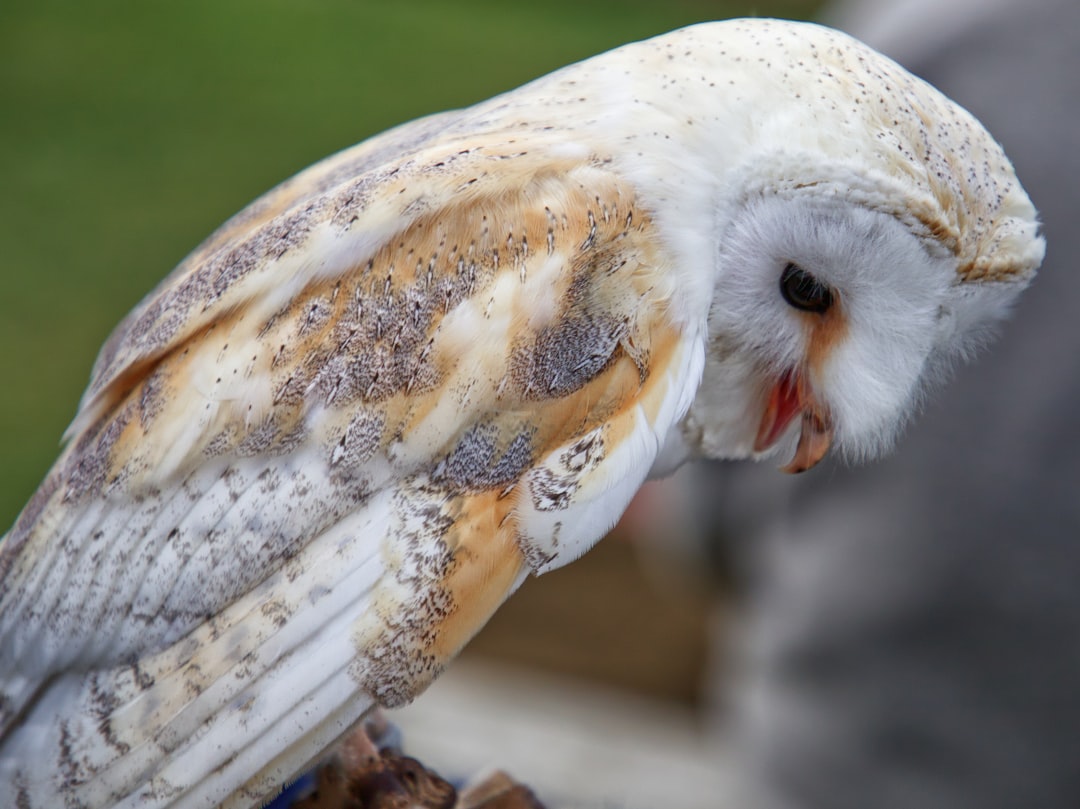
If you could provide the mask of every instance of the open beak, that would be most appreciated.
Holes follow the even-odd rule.
[[[801,433],[793,459],[781,470],[790,473],[800,473],[813,467],[826,455],[832,442],[833,430],[828,411],[817,401],[804,378],[798,371],[788,371],[771,389],[754,444],[754,451],[762,452],[776,443],[796,416],[801,414]]]

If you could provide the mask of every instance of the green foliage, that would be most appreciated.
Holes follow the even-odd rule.
[[[123,314],[214,227],[257,195],[314,160],[399,122],[433,111],[466,105],[601,50],[699,20],[752,13],[805,17],[814,9],[811,0],[751,4],[694,0],[548,0],[544,3],[426,0],[187,0],[175,4],[158,0],[4,0],[0,7],[0,370],[0,531],[10,524],[57,454],[60,435],[73,414],[97,349]]]

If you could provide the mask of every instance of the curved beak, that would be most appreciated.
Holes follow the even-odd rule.
[[[797,371],[789,371],[772,387],[754,444],[754,451],[762,452],[776,443],[796,416],[801,414],[801,433],[795,453],[790,462],[780,469],[789,473],[800,473],[813,467],[827,454],[832,442],[833,430],[828,410],[817,401],[801,373]]]

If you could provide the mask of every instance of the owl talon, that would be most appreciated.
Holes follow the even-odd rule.
[[[378,750],[361,725],[344,741],[335,757],[320,768],[316,777],[316,787],[308,797],[292,804],[291,809],[453,809],[457,804],[457,792],[451,784],[416,760],[403,755],[392,749]]]

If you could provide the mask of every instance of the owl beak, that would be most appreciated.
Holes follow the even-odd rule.
[[[818,402],[802,374],[797,371],[791,371],[784,374],[771,390],[754,444],[754,451],[761,452],[776,444],[796,415],[801,414],[801,433],[795,453],[790,462],[780,469],[789,473],[800,473],[811,468],[824,458],[832,444],[833,430],[827,409]]]

